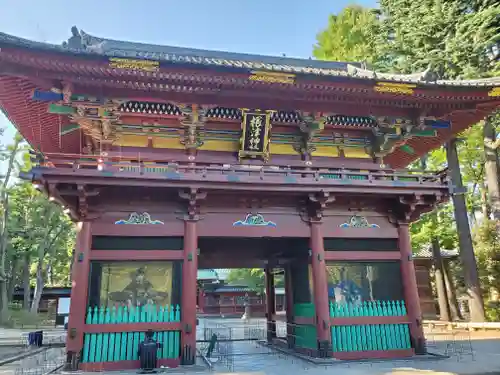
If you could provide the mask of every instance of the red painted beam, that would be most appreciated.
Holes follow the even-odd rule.
[[[149,330],[158,331],[181,331],[181,322],[153,322],[151,323],[132,323],[110,324],[86,324],[82,330],[86,333],[108,333],[131,332],[145,332]]]
[[[346,261],[375,260],[401,260],[401,253],[398,251],[325,251],[325,260],[329,261],[338,260]]]
[[[80,363],[79,367],[81,371],[88,372],[116,371],[121,370],[134,370],[140,368],[140,360],[126,360],[124,361],[103,362],[89,363]],[[170,368],[174,368],[179,366],[180,362],[180,358],[174,358],[170,359],[158,359],[158,366],[165,366]]]
[[[92,250],[90,254],[90,259],[95,261],[96,260],[104,261],[127,260],[133,259],[138,261],[169,260],[183,260],[183,250]]]
[[[315,318],[313,317],[309,317],[295,316],[294,319],[294,324],[303,325],[315,325]]]
[[[332,326],[360,325],[397,324],[408,324],[410,321],[408,316],[365,316],[361,317],[343,317],[331,318],[330,321]]]
[[[411,357],[415,355],[413,349],[405,349],[403,350],[392,350],[370,351],[365,351],[343,352],[334,352],[333,357],[337,359],[346,360],[372,359],[381,359],[402,358]]]

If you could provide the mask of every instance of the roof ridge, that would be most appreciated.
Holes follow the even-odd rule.
[[[500,86],[500,77],[465,80],[440,80],[435,73],[428,69],[421,73],[409,74],[400,74],[384,73],[365,69],[362,63],[356,62],[341,62],[250,54],[208,50],[123,41],[98,37],[92,35],[73,27],[71,31],[72,35],[67,41],[60,45],[34,41],[0,32],[0,43],[6,43],[28,48],[70,53],[77,55],[94,55],[106,57],[137,59],[146,59],[171,63],[198,65],[227,68],[243,69],[247,71],[263,70],[278,73],[301,74],[381,81],[398,84],[412,84],[454,86],[477,86],[496,87]],[[497,90],[489,96],[498,96]]]

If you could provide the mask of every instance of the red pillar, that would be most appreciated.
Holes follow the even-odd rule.
[[[83,347],[83,332],[86,316],[88,297],[90,266],[91,234],[91,223],[82,221],[79,225],[72,269],[72,285],[69,316],[68,319],[68,329],[66,345],[67,355],[67,368],[76,370],[78,365],[80,354]]]
[[[274,275],[271,268],[266,267],[265,271],[266,293],[266,309],[267,331],[267,339],[270,343],[276,336],[276,323],[275,319],[276,307],[275,291],[274,284]]]
[[[316,313],[316,322],[318,343],[322,345],[320,349],[329,350],[331,343],[330,324],[330,320],[328,300],[328,294],[327,275],[324,250],[323,237],[321,231],[321,222],[316,222],[312,221],[310,224],[311,234],[310,240],[311,252],[311,259],[313,279],[313,295]],[[328,348],[324,347],[328,344]]]
[[[197,221],[187,220],[185,222],[184,247],[184,255],[182,273],[182,304],[181,308],[182,320],[182,357],[183,364],[193,364],[196,356],[196,304],[197,282],[198,256],[198,240],[196,228]]]
[[[410,239],[409,227],[407,223],[400,223],[398,228],[399,246],[401,254],[401,267],[402,279],[404,290],[405,301],[407,309],[407,313],[410,320],[410,333],[416,353],[421,354],[425,353],[425,343],[422,322],[422,317],[418,293],[416,275],[412,254],[412,251]]]

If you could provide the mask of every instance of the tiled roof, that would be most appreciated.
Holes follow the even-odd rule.
[[[243,286],[233,286],[227,285],[229,286],[222,286],[217,288],[213,290],[214,293],[227,292],[254,292],[255,290],[249,287]]]
[[[200,280],[220,280],[222,281],[226,279],[230,271],[230,269],[199,269],[197,273],[197,279]]]
[[[217,280],[218,278],[218,276],[214,269],[199,269],[197,272],[197,279],[200,280]]]
[[[281,57],[225,52],[150,44],[122,41],[96,37],[81,31],[83,48],[72,48],[68,45],[64,46],[28,40],[0,32],[0,42],[3,42],[29,48],[46,50],[71,52],[77,54],[96,54],[110,57],[144,59],[170,62],[229,67],[296,73],[331,75],[339,71],[346,73],[348,62],[337,62]],[[361,63],[353,63],[353,65],[361,67]]]
[[[391,81],[401,83],[413,83],[450,86],[477,86],[496,87],[500,86],[500,77],[470,80],[437,80],[432,72],[428,71],[410,75],[381,73],[363,69],[363,64],[359,63],[338,62],[247,54],[167,46],[114,40],[93,36],[81,31],[81,44],[75,47],[73,43],[68,42],[63,45],[59,45],[33,41],[17,37],[0,32],[0,43],[8,44],[33,49],[70,53],[77,55],[99,55],[109,57],[153,60],[162,62],[233,68],[247,70],[257,70],[288,73],[293,74],[309,74],[323,76],[334,76],[368,80]]]
[[[424,258],[432,259],[433,257],[432,250],[429,246],[429,248],[425,248],[416,253],[414,253],[413,257],[415,258],[426,259]],[[441,252],[441,257],[444,258],[453,258],[458,256],[459,254],[458,250],[450,250],[442,249]]]

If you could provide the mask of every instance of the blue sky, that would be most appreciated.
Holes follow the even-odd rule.
[[[115,39],[167,45],[258,54],[308,58],[311,54],[316,34],[326,26],[329,14],[338,12],[353,1],[339,0],[187,0],[144,0],[140,1],[124,0],[88,0],[71,2],[60,0],[0,0],[0,31],[26,38],[44,42],[60,43],[70,37],[70,28],[74,25],[90,34]],[[14,129],[0,113],[0,128],[8,128],[0,142],[7,143],[13,138]],[[366,6],[376,6],[376,0],[360,0],[355,3]]]

